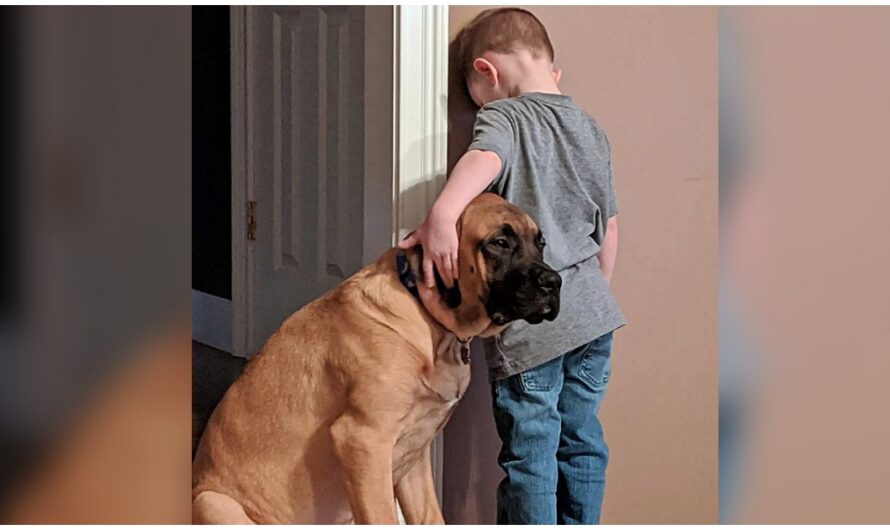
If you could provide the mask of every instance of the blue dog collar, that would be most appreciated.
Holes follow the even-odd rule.
[[[400,281],[413,296],[419,300],[420,298],[419,292],[417,286],[417,277],[410,268],[407,257],[403,251],[399,251],[396,255],[396,268]]]

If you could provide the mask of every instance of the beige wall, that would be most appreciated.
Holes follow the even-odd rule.
[[[556,64],[564,70],[560,88],[597,119],[610,137],[620,213],[620,250],[613,286],[630,324],[616,334],[612,378],[601,416],[611,451],[603,523],[681,523],[716,522],[717,513],[717,54],[717,9],[708,7],[530,7],[547,27],[556,51]],[[484,363],[478,351],[475,356],[473,385],[446,430],[444,501],[446,520],[452,523],[494,523],[494,492],[502,473],[495,463],[499,444],[494,428]],[[453,161],[468,143],[473,114],[452,87],[450,157]],[[478,5],[450,7],[451,36],[481,9]]]

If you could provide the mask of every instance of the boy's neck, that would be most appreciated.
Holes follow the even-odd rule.
[[[514,88],[515,95],[520,95],[530,93],[561,94],[557,84],[553,80],[551,76],[546,79],[526,79],[516,84]]]
[[[508,92],[511,97],[534,92],[552,94],[561,94],[553,73],[553,65],[542,59],[532,59],[528,56],[522,57],[515,55],[503,65],[503,73],[509,87]],[[516,81],[510,83],[511,78]]]

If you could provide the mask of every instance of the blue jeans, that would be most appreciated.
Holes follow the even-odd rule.
[[[609,379],[612,333],[608,333],[583,346],[541,365],[492,384],[494,415],[502,446],[498,461],[506,475],[497,489],[497,524],[597,524],[599,520],[604,491],[608,451],[601,424],[597,416]]]

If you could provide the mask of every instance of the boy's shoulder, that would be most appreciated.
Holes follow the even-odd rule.
[[[477,111],[477,115],[481,113],[500,113],[508,115],[522,114],[526,118],[534,117],[541,110],[548,108],[556,109],[557,113],[563,116],[573,115],[597,131],[602,130],[597,121],[586,110],[582,108],[568,95],[556,94],[531,93],[492,101],[486,104]]]
[[[488,121],[492,120],[499,121],[512,127],[535,127],[538,121],[543,125],[546,120],[546,115],[538,102],[524,95],[495,100],[487,103],[477,111],[477,120]],[[564,109],[559,109],[564,113]]]
[[[585,112],[585,115],[589,123],[590,129],[594,138],[598,141],[603,142],[608,145],[608,140],[607,136],[605,132],[598,122],[589,113]]]
[[[511,97],[509,98],[504,98],[492,101],[487,103],[477,110],[477,114],[493,112],[511,112],[516,109],[519,104],[517,97]]]
[[[475,135],[484,130],[508,135],[516,131],[525,131],[527,135],[550,134],[571,138],[599,150],[610,151],[609,141],[604,130],[593,116],[578,105],[570,96],[564,95],[534,93],[496,100],[488,103],[477,111]]]

